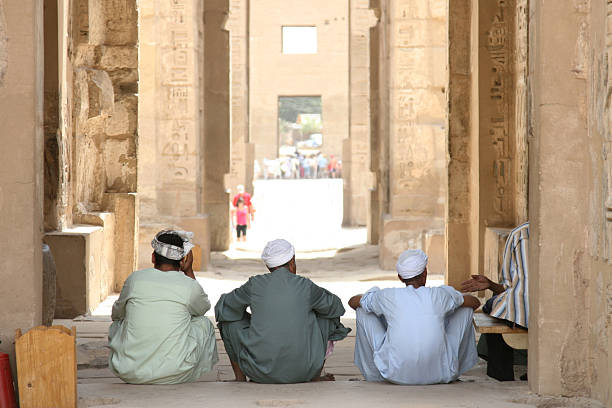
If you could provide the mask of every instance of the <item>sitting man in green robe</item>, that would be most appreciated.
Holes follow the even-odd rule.
[[[205,292],[196,280],[192,267],[193,259],[191,238],[193,233],[181,231],[160,231],[152,241],[153,248],[152,261],[155,267],[133,272],[125,282],[118,300],[114,304],[112,310],[112,324],[109,330],[109,366],[113,373],[127,383],[138,384],[173,384],[195,381],[203,374],[211,370],[218,360],[214,327],[211,321],[204,315],[211,305]]]
[[[333,348],[333,341],[344,339],[350,330],[339,322],[345,311],[340,299],[335,295],[316,285],[308,279],[296,275],[295,251],[292,245],[284,240],[274,240],[267,244],[262,254],[262,258],[270,272],[252,277],[242,286],[227,294],[222,295],[215,307],[216,320],[237,381],[246,381],[246,377],[257,383],[294,383],[325,380],[334,380],[333,375],[320,376],[325,360]],[[245,310],[250,306],[251,315]]]

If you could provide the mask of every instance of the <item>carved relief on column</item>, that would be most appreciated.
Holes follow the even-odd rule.
[[[180,216],[195,216],[199,211],[196,191],[200,178],[198,131],[198,106],[196,57],[193,1],[187,0],[159,1],[161,21],[158,27],[161,31],[157,64],[159,72],[159,89],[157,93],[157,121],[158,125],[156,133],[158,176],[157,209],[165,215]]]
[[[528,0],[516,0],[515,40],[514,51],[515,75],[515,87],[514,91],[515,97],[515,135],[516,140],[515,181],[515,217],[514,224],[519,225],[528,220],[528,132],[527,111],[528,107],[527,92],[528,62]]]
[[[509,27],[512,22],[511,15],[514,11],[508,0],[496,0],[496,9],[486,35],[487,63],[483,64],[488,69],[481,73],[485,79],[485,95],[481,95],[481,126],[485,127],[481,133],[481,148],[483,141],[488,145],[481,150],[486,154],[492,152],[491,157],[481,156],[481,160],[485,165],[492,164],[494,185],[491,192],[492,196],[484,198],[493,201],[493,212],[491,221],[504,222],[511,222],[514,207],[513,200],[513,189],[512,164],[514,150],[511,136],[514,126],[511,115],[511,103],[513,99],[513,80],[511,64],[511,45],[512,39],[510,35],[514,31]]]
[[[203,214],[202,189],[204,173],[201,130],[202,103],[200,65],[203,58],[202,40],[203,34],[203,15],[202,2],[197,0],[158,0],[154,2],[141,2],[139,10],[139,58],[140,66],[138,191],[140,204],[140,266],[144,267],[150,261],[147,257],[151,236],[160,229],[169,227],[188,229],[195,232],[194,241],[202,248],[202,263],[205,264],[208,254],[208,230],[207,217]]]

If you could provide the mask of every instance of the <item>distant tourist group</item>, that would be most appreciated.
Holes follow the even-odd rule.
[[[340,323],[345,309],[339,297],[298,274],[294,246],[285,240],[279,239],[267,243],[260,257],[270,272],[250,277],[242,286],[221,296],[214,308],[216,322],[237,381],[249,380],[259,383],[293,383],[334,380],[333,374],[323,375],[324,362],[333,352],[335,342],[343,340],[351,330]],[[136,271],[130,275],[112,309],[112,324],[109,330],[110,368],[124,382],[136,384],[173,384],[194,381],[213,368],[218,361],[214,324],[204,315],[212,306],[193,272],[192,232],[163,230],[152,239],[152,268]],[[478,357],[472,320],[473,311],[480,307],[479,299],[448,286],[426,287],[428,256],[419,249],[409,249],[400,254],[396,266],[398,277],[405,287],[380,289],[375,286],[363,294],[353,296],[347,304],[356,311],[355,363],[367,381],[386,381],[397,384],[432,384],[453,382],[477,363]],[[512,324],[527,327],[526,293],[523,289],[526,282],[526,244],[528,237],[528,223],[511,232],[504,254],[504,281],[501,286],[477,275],[464,283],[464,291],[492,289],[495,295],[487,304],[489,313]]]
[[[257,160],[254,161],[254,172],[255,178],[272,179],[301,179],[324,178],[342,178],[342,161],[336,158],[333,154],[328,157],[321,153],[306,156],[296,152],[295,155],[291,156],[280,157],[276,159],[270,159],[264,158],[261,167]]]

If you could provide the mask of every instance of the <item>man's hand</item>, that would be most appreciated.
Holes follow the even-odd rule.
[[[356,295],[350,298],[349,303],[348,301],[349,306],[355,310],[357,310],[358,307],[360,307],[360,302],[362,297],[361,293],[360,295]]]
[[[492,283],[488,278],[483,275],[472,275],[471,279],[462,283],[461,288],[463,292],[472,292],[485,290],[490,288]]]
[[[481,304],[479,299],[474,296],[470,295],[463,295],[464,301],[462,305],[462,307],[470,307],[474,310],[478,309],[479,308]]]
[[[180,270],[187,276],[195,280],[195,275],[192,268],[193,262],[193,255],[191,251],[180,261]]]

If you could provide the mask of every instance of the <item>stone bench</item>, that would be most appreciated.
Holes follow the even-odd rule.
[[[501,334],[505,342],[512,348],[521,350],[528,348],[528,331],[522,328],[514,327],[510,327],[503,321],[486,314],[481,311],[476,311],[473,316],[473,323],[476,330],[482,334]]]

